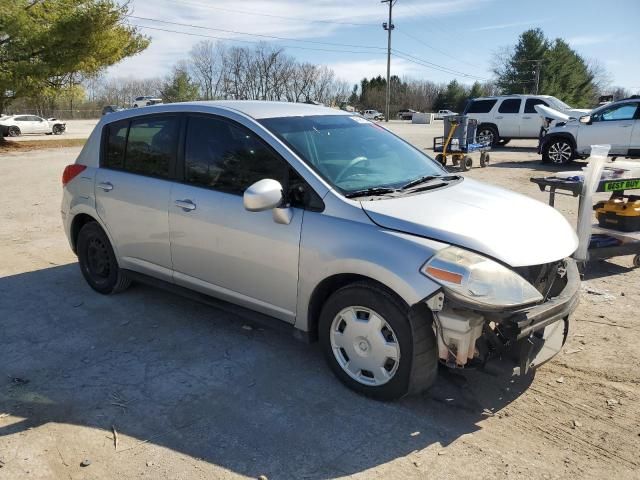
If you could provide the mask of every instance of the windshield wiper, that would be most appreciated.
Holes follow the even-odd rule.
[[[397,192],[397,190],[392,188],[384,187],[373,187],[370,188],[349,192],[343,195],[347,198],[351,198],[367,196],[383,195]]]
[[[424,175],[426,176],[419,177],[407,183],[400,188],[400,190],[405,190],[415,186],[435,180],[448,181],[460,179],[460,175]]]

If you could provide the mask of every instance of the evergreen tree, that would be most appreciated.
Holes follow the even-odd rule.
[[[535,71],[539,63],[544,57],[549,48],[549,43],[540,28],[528,30],[521,34],[512,54],[506,58],[499,60],[499,65],[493,70],[497,77],[497,84],[501,91],[506,94],[529,93],[535,93],[536,76]]]
[[[545,94],[554,96],[574,107],[587,107],[591,105],[597,94],[593,80],[593,76],[590,72],[586,63],[563,39],[556,39],[553,45],[545,54],[545,61],[542,68],[540,90]]]
[[[162,96],[164,101],[168,103],[175,102],[180,102],[196,100],[199,95],[199,89],[197,84],[193,81],[185,68],[179,66],[174,69],[173,73],[166,81],[162,89]]]

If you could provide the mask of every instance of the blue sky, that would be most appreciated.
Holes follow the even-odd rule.
[[[494,53],[502,47],[514,44],[519,34],[527,28],[541,27],[549,38],[564,37],[586,60],[595,60],[608,71],[612,83],[640,94],[640,0],[619,0],[607,3],[600,0],[542,0],[532,1],[510,0],[397,0],[393,10],[395,28],[391,45],[405,57],[392,56],[392,75],[446,82],[454,78],[466,83],[491,77],[491,64]],[[268,40],[276,44],[302,48],[287,48],[288,53],[300,60],[331,66],[339,77],[354,83],[364,76],[384,75],[386,71],[386,34],[381,25],[387,15],[387,7],[378,0],[236,0],[232,2],[217,0],[131,0],[135,16],[203,27],[194,28],[134,18],[128,20],[137,25],[223,38],[230,45],[252,45],[248,41]],[[143,28],[143,32],[152,38],[152,45],[144,52],[109,69],[109,76],[163,77],[178,60],[186,58],[191,46],[205,38]],[[271,40],[232,31],[285,38],[289,40]],[[424,66],[425,61],[459,73]],[[352,47],[325,44],[348,44]]]

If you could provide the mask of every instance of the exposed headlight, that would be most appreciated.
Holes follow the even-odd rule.
[[[500,307],[513,307],[537,302],[543,300],[542,296],[534,287],[518,274],[494,261],[478,254],[456,247],[451,246],[441,250],[435,255],[421,268],[421,272],[440,284],[455,297],[482,307],[493,309]]]

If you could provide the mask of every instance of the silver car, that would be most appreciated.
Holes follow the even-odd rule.
[[[434,382],[439,362],[456,369],[482,364],[494,358],[515,358],[521,373],[555,356],[567,337],[569,316],[578,304],[579,275],[571,255],[577,247],[576,234],[560,213],[536,200],[447,172],[437,162],[377,124],[347,112],[312,105],[253,101],[223,101],[161,105],[113,113],[100,120],[76,161],[64,170],[62,212],[65,230],[86,281],[96,291],[109,295],[124,290],[133,281],[145,281],[177,290],[200,292],[287,322],[299,336],[319,343],[333,372],[350,388],[377,398],[392,399],[425,390]]]

